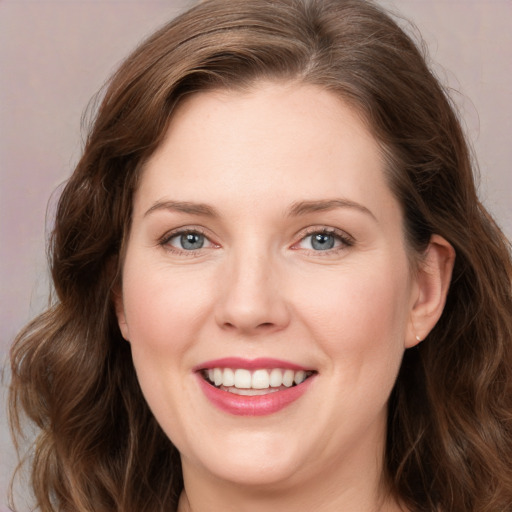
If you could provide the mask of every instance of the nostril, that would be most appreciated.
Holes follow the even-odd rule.
[[[275,326],[275,324],[271,322],[262,322],[264,323],[257,324],[255,328],[255,331],[265,331],[273,329]],[[223,328],[227,330],[234,330],[239,328],[234,324],[230,322],[224,322],[222,325]]]
[[[258,301],[256,297],[250,301],[236,296],[228,297],[229,300],[219,301],[216,307],[215,314],[215,319],[218,326],[226,332],[231,332],[238,331],[246,333],[270,333],[271,331],[283,329],[288,325],[290,318],[288,309],[279,296],[272,295],[273,301],[264,302],[263,300]]]

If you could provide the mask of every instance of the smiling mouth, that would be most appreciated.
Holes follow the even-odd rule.
[[[239,395],[252,396],[263,395],[280,391],[297,386],[317,372],[311,371],[275,368],[269,369],[258,369],[252,370],[241,368],[225,368],[215,367],[201,370],[202,377],[210,384],[218,389]]]

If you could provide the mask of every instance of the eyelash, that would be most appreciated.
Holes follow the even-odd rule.
[[[170,241],[175,238],[185,235],[199,235],[204,237],[206,241],[214,247],[218,245],[211,241],[208,235],[201,229],[196,227],[190,228],[180,228],[171,232],[166,233],[158,242],[158,245],[162,246],[166,250],[172,253],[192,257],[197,256],[199,251],[203,249],[202,247],[198,249],[194,250],[190,250],[182,249],[170,245]]]
[[[312,227],[306,229],[300,236],[299,241],[295,243],[290,247],[294,250],[299,250],[297,246],[310,237],[317,235],[333,236],[341,244],[337,247],[329,248],[325,250],[303,249],[309,253],[313,253],[317,256],[322,255],[327,255],[343,251],[354,245],[355,241],[351,236],[344,232],[334,228],[318,227]],[[206,241],[214,247],[220,246],[212,241],[203,229],[195,227],[190,228],[181,228],[167,233],[159,239],[158,244],[168,251],[176,254],[188,256],[197,256],[199,251],[210,247],[187,250],[175,247],[170,245],[170,241],[174,238],[185,235],[199,235],[205,238]]]
[[[297,246],[308,238],[314,235],[319,235],[332,236],[339,242],[339,246],[323,250],[304,249],[307,252],[316,256],[324,256],[335,254],[341,252],[354,245],[355,241],[351,236],[344,232],[335,228],[320,227],[309,227],[302,233],[299,241],[293,244],[292,249],[298,250]]]

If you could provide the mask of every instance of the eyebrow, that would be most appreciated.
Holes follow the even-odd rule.
[[[355,209],[370,216],[377,222],[375,215],[366,207],[356,202],[346,199],[331,199],[327,200],[317,200],[301,201],[293,203],[288,209],[287,216],[299,216],[322,211],[327,211],[342,208],[346,208]],[[216,209],[204,203],[199,203],[169,200],[155,202],[144,214],[144,217],[156,211],[165,210],[176,211],[189,214],[214,218],[220,217]]]
[[[368,215],[378,222],[374,214],[366,207],[356,202],[346,199],[331,199],[327,200],[317,200],[294,202],[288,210],[288,216],[299,216],[321,211],[327,211],[342,208],[346,208],[355,209],[363,213]]]
[[[176,211],[189,214],[210,217],[214,218],[219,216],[216,209],[206,204],[200,203],[166,200],[168,201],[157,201],[144,213],[144,217],[156,211],[165,210]]]

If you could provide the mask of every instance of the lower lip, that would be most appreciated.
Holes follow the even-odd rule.
[[[300,384],[281,391],[273,392],[263,395],[248,396],[244,395],[239,395],[221,390],[210,384],[198,373],[199,384],[202,390],[211,403],[223,411],[233,415],[244,416],[258,416],[269,415],[280,411],[293,402],[299,399],[308,389],[314,377],[313,375]]]

